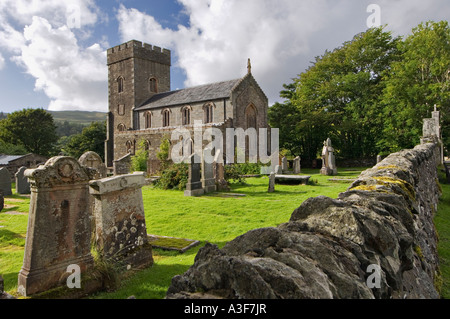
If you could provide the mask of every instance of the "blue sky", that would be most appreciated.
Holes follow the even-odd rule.
[[[269,98],[269,105],[280,100],[279,93],[284,83],[288,83],[307,68],[316,56],[323,54],[326,49],[331,50],[368,28],[368,20],[382,24],[395,35],[407,35],[414,26],[426,20],[447,20],[450,15],[450,1],[445,0],[261,0],[79,0],[0,0],[0,111],[9,112],[29,107],[56,110],[72,110],[107,111],[107,82],[106,50],[110,47],[134,39],[170,49],[172,53],[171,88],[176,89],[201,84],[238,78],[245,75],[248,57],[252,62],[252,73]],[[377,10],[369,10],[372,3]]]

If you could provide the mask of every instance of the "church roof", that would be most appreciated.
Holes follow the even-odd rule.
[[[234,80],[226,81],[208,84],[172,91],[160,93],[154,95],[135,109],[140,110],[164,107],[184,104],[188,104],[196,102],[208,101],[230,97],[231,92],[235,85],[243,79],[236,79]]]

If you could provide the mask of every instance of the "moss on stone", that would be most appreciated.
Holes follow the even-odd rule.
[[[412,185],[406,181],[399,179],[394,178],[385,176],[382,176],[378,177],[373,177],[377,182],[377,184],[380,184],[385,186],[389,186],[390,184],[394,184],[398,186],[409,196],[411,200],[415,200],[416,196],[415,191]]]

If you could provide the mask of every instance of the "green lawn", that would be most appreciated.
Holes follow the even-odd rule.
[[[276,185],[274,193],[267,193],[268,177],[246,178],[246,184],[233,184],[230,192],[219,192],[199,197],[185,197],[182,191],[163,191],[149,186],[143,187],[143,194],[148,234],[185,238],[199,240],[200,244],[184,253],[153,249],[154,265],[150,268],[134,273],[121,281],[119,289],[113,292],[105,292],[97,294],[92,298],[126,298],[133,295],[137,298],[164,298],[172,277],[185,272],[193,263],[198,250],[207,242],[213,243],[221,247],[227,242],[252,229],[264,227],[275,226],[288,221],[293,211],[307,198],[323,195],[335,198],[349,186],[349,182],[330,182],[328,176],[320,176],[318,170],[309,170],[303,169],[303,173],[311,176],[312,185]],[[23,253],[27,222],[27,215],[9,214],[7,212],[27,212],[29,199],[15,195],[6,198],[6,203],[16,205],[6,209],[7,213],[0,212],[0,272],[5,280],[5,290],[14,295],[17,288],[17,275],[22,265]],[[436,220],[436,225],[440,233],[440,253],[446,251],[444,238],[445,234],[441,234],[440,219],[444,213],[450,214],[450,198],[443,196]],[[357,177],[363,168],[341,169],[337,178]],[[450,272],[443,267],[442,271],[444,278],[450,278]],[[449,185],[442,185],[450,193]],[[449,221],[444,215],[442,220]],[[450,236],[448,227],[446,233]]]

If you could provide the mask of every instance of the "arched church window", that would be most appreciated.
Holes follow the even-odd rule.
[[[152,124],[152,115],[150,111],[144,113],[145,121],[145,128],[151,128]]]
[[[162,120],[163,118],[163,127],[166,127],[170,125],[170,110],[167,109],[163,111],[162,116],[163,114]]]
[[[253,106],[255,105],[250,104],[247,108],[245,114],[247,128],[257,128],[257,117],[256,108]]]
[[[189,106],[185,106],[187,107],[182,108],[182,125],[189,125],[191,123],[190,118],[191,110]]]
[[[213,121],[213,114],[214,104],[212,103],[208,103],[204,105],[204,122],[207,123],[212,123]]]
[[[126,128],[124,124],[120,123],[117,128],[118,131],[121,132],[126,130]]]

